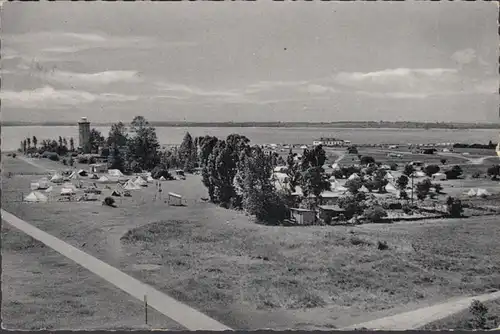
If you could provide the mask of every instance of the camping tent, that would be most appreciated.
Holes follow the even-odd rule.
[[[333,176],[330,176],[329,181],[333,182],[337,181],[336,180],[335,176],[331,175]]]
[[[141,177],[137,177],[137,178],[134,182],[136,185],[141,186],[147,186],[147,182]]]
[[[53,189],[53,188],[51,185],[49,188],[45,189],[46,194],[47,193],[50,193]]]
[[[72,188],[64,188],[64,186],[61,190],[60,194],[63,195],[73,195],[75,194],[75,190]]]
[[[44,177],[45,178],[42,178],[38,181],[39,189],[45,189],[49,188],[49,183],[48,179]]]
[[[334,163],[333,165],[332,163],[332,168],[335,170],[340,170],[340,165],[339,167],[338,163]]]
[[[131,180],[129,180],[125,183],[124,188],[126,190],[138,190],[142,188]]]
[[[397,190],[395,186],[390,183],[389,183],[385,186],[385,190],[388,192],[392,192],[391,193],[397,192]]]
[[[97,179],[95,180],[99,179],[98,175],[96,174],[90,174],[89,177],[89,179]]]
[[[477,192],[477,196],[480,197],[486,197],[491,195],[486,189],[478,188]]]
[[[425,177],[426,175],[424,172],[420,171],[416,171],[414,174],[415,177]]]
[[[349,176],[348,180],[358,179],[360,178],[358,174],[354,173],[350,176]]]
[[[107,171],[110,176],[117,177],[123,177],[124,175],[120,170],[116,169],[111,169]]]
[[[473,197],[477,195],[477,193],[474,189],[470,189],[467,193],[468,196]]]
[[[432,179],[435,180],[445,180],[447,179],[446,174],[440,173],[436,173],[432,175]]]
[[[97,181],[103,183],[110,183],[112,182],[109,177],[108,177],[104,175],[100,177]]]
[[[76,173],[80,176],[87,176],[88,174],[86,171],[81,169],[82,170],[80,170]]]
[[[62,188],[71,189],[74,191],[76,191],[76,186],[74,184],[70,183],[64,183],[62,186]]]
[[[55,174],[51,177],[50,181],[56,183],[62,183],[63,181],[63,177],[59,174],[55,173],[57,174]]]
[[[122,196],[120,191],[116,190],[114,190],[111,192],[111,196],[120,197]]]
[[[158,179],[161,181],[165,181],[167,180],[163,177],[165,176],[162,176]]]
[[[149,183],[153,183],[154,182],[154,178],[153,180],[152,176],[148,175],[147,178],[147,182]]]
[[[365,193],[369,192],[369,191],[363,184],[359,190],[360,192],[364,192]]]
[[[47,202],[48,200],[47,196],[46,196],[40,192],[36,191],[34,191],[32,192],[24,198],[25,201],[30,202]]]
[[[391,173],[387,172],[385,176],[385,179],[391,180],[394,179],[393,175]]]

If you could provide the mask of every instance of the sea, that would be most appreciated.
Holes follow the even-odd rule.
[[[411,129],[357,128],[325,128],[303,127],[292,128],[254,127],[156,127],[156,131],[159,141],[162,145],[173,145],[180,144],[187,131],[194,137],[208,135],[224,138],[230,134],[235,133],[247,136],[254,144],[311,144],[316,139],[323,137],[332,137],[350,141],[354,144],[396,144],[419,143],[423,144],[444,143],[482,143],[487,144],[490,140],[496,144],[499,138],[500,130],[494,129]],[[11,151],[19,149],[21,140],[26,138],[36,136],[39,142],[45,139],[56,139],[60,136],[68,139],[73,136],[76,146],[78,142],[78,127],[74,126],[1,126],[1,145],[2,151]],[[95,128],[107,137],[110,127],[97,126]]]

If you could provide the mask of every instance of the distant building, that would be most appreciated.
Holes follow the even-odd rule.
[[[323,137],[318,140],[313,141],[313,145],[316,146],[320,145],[328,147],[339,147],[343,146],[347,144],[346,141],[339,139],[331,138],[327,138]]]
[[[291,216],[291,220],[295,222],[295,224],[300,225],[310,225],[315,223],[316,219],[316,212],[313,210],[304,209],[300,208],[291,208],[290,210]]]
[[[90,123],[87,119],[86,117],[82,117],[78,123],[79,135],[79,146],[83,152],[84,153],[90,153],[91,149],[90,144]]]

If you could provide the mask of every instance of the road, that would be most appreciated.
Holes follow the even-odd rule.
[[[2,209],[1,212],[3,221],[9,224],[43,243],[49,247],[87,269],[127,293],[141,301],[147,296],[148,305],[183,326],[189,330],[210,330],[214,331],[233,330],[202,313],[149,286],[90,255],[43,231],[37,228]]]
[[[368,329],[387,330],[414,330],[422,327],[427,324],[447,317],[467,309],[473,300],[478,300],[482,302],[486,302],[500,298],[500,291],[472,297],[468,297],[428,307],[422,308],[416,310],[395,315],[363,323],[342,328],[344,330],[352,330],[364,328]]]

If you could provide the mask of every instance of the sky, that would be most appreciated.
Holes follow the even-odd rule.
[[[130,121],[137,114],[156,121],[222,122],[269,121],[313,122],[379,120],[406,121],[499,122],[497,4],[488,2],[273,2],[263,1],[251,2],[11,2],[3,4],[1,21],[2,31],[1,65],[2,85],[2,120],[7,121],[75,121],[84,115],[94,122]]]

